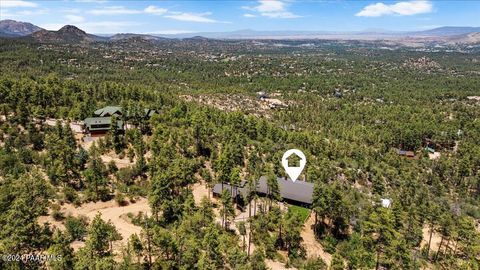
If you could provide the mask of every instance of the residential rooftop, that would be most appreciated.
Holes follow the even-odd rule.
[[[122,107],[118,106],[107,106],[105,107],[104,107],[95,111],[94,114],[94,115],[102,117],[113,116],[118,116],[122,115]]]
[[[288,178],[277,177],[277,181],[279,186],[280,191],[280,195],[282,199],[299,203],[304,204],[312,204],[312,200],[313,194],[314,184],[312,183],[298,180],[294,182]],[[242,195],[244,198],[248,193],[248,186],[246,185],[246,181],[242,181],[238,186],[231,186],[230,184],[226,183],[223,184],[223,189],[232,190],[235,195]],[[264,195],[268,194],[267,176],[261,176],[257,184],[256,192]],[[216,194],[222,194],[222,183],[214,185],[213,192]]]
[[[112,117],[89,117],[91,118],[86,118],[84,121],[84,127],[90,131],[100,131],[109,130],[111,126]],[[124,129],[124,125],[123,121],[119,120],[117,120],[117,127],[120,131]]]

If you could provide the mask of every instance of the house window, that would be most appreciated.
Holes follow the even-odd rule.
[[[93,124],[95,125],[91,125],[91,128],[110,128],[110,124]]]

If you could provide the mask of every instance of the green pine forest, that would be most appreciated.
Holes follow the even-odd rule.
[[[222,269],[255,270],[268,269],[273,262],[297,269],[480,269],[480,102],[466,97],[480,95],[480,52],[423,52],[407,49],[385,50],[371,44],[319,42],[310,47],[297,46],[293,40],[284,42],[293,46],[274,46],[274,40],[257,46],[251,41],[179,40],[94,43],[85,45],[45,44],[5,39],[0,44],[0,269]],[[280,207],[279,188],[274,176],[286,176],[280,162],[283,152],[292,148],[302,149],[308,160],[303,176],[315,185],[312,206],[308,209],[297,206]],[[68,123],[84,120],[100,107],[120,106],[129,114],[122,119],[134,127],[121,133],[113,126],[108,134],[85,148],[80,136],[70,129]],[[86,204],[109,202],[119,205],[132,205],[144,198],[150,208],[125,218],[141,230],[125,240],[117,227],[98,213],[93,218],[67,215],[62,206],[81,207]],[[239,183],[244,180],[252,188],[264,174],[268,179],[269,193],[262,197],[251,191],[243,200],[260,206],[258,210],[247,207],[244,221],[234,221],[238,211],[236,199],[227,190],[214,198],[211,189],[217,183]],[[260,91],[277,95],[288,108],[250,110],[246,103],[258,104],[256,93]],[[59,260],[19,260],[14,255],[41,254],[59,256]],[[106,153],[132,163],[125,168],[101,159]],[[204,185],[209,192],[200,202],[194,200],[193,190]],[[138,115],[147,107],[158,112],[148,121]],[[306,246],[307,242],[322,248],[325,256],[319,256]],[[426,147],[434,148],[441,156],[430,160]],[[397,149],[415,152],[414,159],[399,155]],[[312,239],[305,239],[304,227],[311,225]],[[382,207],[381,199],[391,199],[391,207]],[[224,108],[207,104],[209,99],[222,103]],[[56,124],[48,125],[46,119],[55,119]],[[417,59],[428,59],[427,65]]]

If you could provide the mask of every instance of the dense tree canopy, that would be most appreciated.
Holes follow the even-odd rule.
[[[48,262],[53,269],[266,269],[266,260],[278,260],[298,269],[327,269],[321,258],[311,258],[303,245],[302,232],[306,219],[292,208],[283,208],[276,176],[285,176],[279,162],[285,149],[300,148],[307,156],[308,164],[303,176],[315,185],[312,208],[314,238],[332,258],[329,263],[332,269],[418,269],[428,266],[450,269],[478,269],[480,265],[480,116],[479,103],[465,97],[480,94],[479,52],[459,53],[452,52],[430,53],[401,49],[390,51],[362,45],[355,46],[317,42],[313,48],[299,46],[293,41],[284,41],[293,47],[269,46],[254,47],[248,42],[212,41],[208,44],[191,41],[168,41],[152,44],[106,43],[93,46],[37,44],[1,40],[0,47],[2,70],[0,78],[0,254],[27,254],[39,252],[61,255],[62,260]],[[119,204],[147,196],[151,214],[144,212],[130,219],[142,232],[124,240],[121,254],[115,254],[113,245],[123,237],[112,223],[98,215],[89,221],[80,217],[63,217],[55,211],[59,203],[76,204],[111,200],[114,196]],[[87,150],[69,127],[70,121],[80,121],[104,105],[120,105],[128,112],[122,119],[135,128],[122,133],[114,124],[108,135],[95,141]],[[262,199],[254,192],[241,195],[248,205],[248,218],[239,223],[235,218],[240,204],[233,190],[226,190],[214,201],[209,197],[196,204],[192,191],[193,185],[238,184],[245,181],[251,192],[263,174],[267,176],[268,194]],[[257,90],[275,94],[287,104],[288,108],[248,111],[246,103],[254,101]],[[54,229],[38,221],[50,212],[60,220],[64,218],[65,230]],[[41,268],[36,263],[0,261],[0,269]],[[410,61],[426,55],[441,68],[419,68],[409,65]],[[101,159],[108,154],[131,160],[132,166],[120,168]],[[148,120],[140,116],[146,107],[159,112]],[[207,105],[202,99],[223,100],[222,106]],[[399,155],[397,150],[414,151],[414,159]],[[442,154],[439,158],[429,159],[428,147]],[[75,240],[85,245],[75,251],[70,247]],[[382,207],[382,199],[388,199],[392,205]],[[440,237],[440,243],[432,244],[433,235]],[[54,125],[46,123],[51,118],[57,119]],[[194,102],[185,101],[186,96],[193,97]],[[232,111],[235,103],[242,104]]]

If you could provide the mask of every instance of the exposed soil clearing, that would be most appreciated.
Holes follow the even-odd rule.
[[[214,203],[216,202],[216,198],[213,197],[213,193],[207,189],[206,184],[202,182],[200,183],[195,183],[192,187],[192,192],[195,202],[196,206],[200,205],[201,202],[204,197],[209,198],[209,192],[210,194],[210,200]]]
[[[437,252],[435,251],[437,251],[441,241],[441,235],[438,233],[434,231],[432,235],[430,250]],[[421,243],[420,246],[422,248],[428,245],[430,234],[430,228],[428,227],[424,227],[422,230],[423,234],[423,238]]]
[[[303,238],[303,243],[302,243],[305,248],[307,253],[307,257],[312,258],[317,258],[319,257],[324,260],[327,265],[330,265],[332,259],[332,255],[324,251],[323,246],[317,241],[313,230],[314,220],[314,215],[315,214],[311,213],[303,227],[301,234],[302,240]]]
[[[297,268],[293,267],[287,268],[283,263],[275,261],[269,260],[271,259],[266,259],[265,262],[268,268],[272,270],[297,270]]]
[[[112,160],[119,169],[120,169],[134,166],[135,162],[135,160],[134,159],[131,163],[129,159],[129,158],[124,157],[126,158],[120,159],[115,153],[111,152],[106,154],[100,156],[100,157],[104,164],[108,165]]]
[[[129,237],[134,234],[140,235],[141,227],[135,225],[128,221],[128,219],[124,217],[129,213],[136,215],[140,212],[151,214],[150,208],[148,204],[148,200],[145,198],[140,198],[134,203],[124,206],[119,206],[115,201],[99,202],[92,202],[86,203],[77,208],[71,204],[65,204],[61,207],[61,211],[64,215],[66,217],[71,215],[75,217],[82,216],[88,217],[89,221],[93,220],[97,213],[100,213],[103,220],[107,221],[111,221],[121,235],[123,239],[114,243],[114,250],[118,251],[121,246],[127,242]],[[62,230],[65,229],[63,222],[56,221],[50,216],[44,216],[39,219],[40,224],[41,223],[49,222],[52,226]],[[83,245],[79,242],[74,245],[77,248]]]

